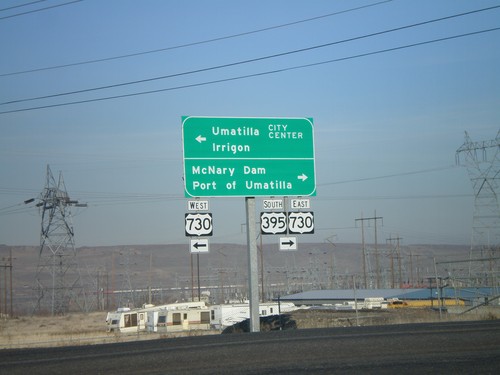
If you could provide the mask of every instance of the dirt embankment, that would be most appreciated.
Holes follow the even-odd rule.
[[[219,331],[193,331],[166,335],[162,334],[144,332],[131,334],[110,333],[106,331],[106,312],[95,312],[91,313],[77,313],[53,317],[21,317],[10,319],[0,319],[0,349],[17,348],[62,346],[69,345],[85,345],[139,340],[143,340],[190,335],[219,334]],[[414,323],[445,321],[468,320],[500,319],[500,307],[493,308],[478,310],[462,315],[454,313],[443,313],[422,309],[391,309],[380,311],[343,312],[328,310],[317,310],[311,309],[294,311],[290,317],[295,321],[298,329],[376,325]]]
[[[458,311],[440,313],[430,309],[392,309],[368,311],[359,311],[358,314],[352,311],[313,310],[298,310],[292,314],[292,318],[296,321],[298,329],[317,328],[358,326],[398,324],[449,321],[471,320],[500,319],[500,308],[477,310],[467,314],[460,315]]]

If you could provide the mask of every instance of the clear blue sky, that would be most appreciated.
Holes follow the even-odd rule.
[[[47,9],[70,0],[45,1],[17,8],[28,0],[2,0],[0,10],[0,243],[15,245],[38,245],[41,219],[36,208],[21,203],[42,193],[47,163],[56,176],[61,170],[71,198],[88,203],[88,208],[72,210],[76,246],[96,245],[188,243],[183,231],[186,208],[182,178],[181,116],[286,117],[312,117],[315,125],[317,196],[310,200],[316,223],[316,234],[298,238],[303,242],[321,242],[334,235],[337,242],[361,242],[360,229],[355,227],[356,217],[383,216],[378,239],[399,235],[405,243],[470,243],[474,194],[465,168],[455,166],[455,151],[464,143],[464,130],[476,141],[494,139],[500,126],[500,30],[356,58],[344,58],[447,37],[500,27],[500,8],[245,64],[83,93],[5,104],[10,102],[189,72],[341,41],[500,4],[496,1],[429,0],[423,1],[395,0],[377,4],[377,0],[325,1],[108,1],[86,0]],[[244,198],[213,198],[209,200],[214,219],[214,243],[247,241],[241,225],[245,222]],[[333,62],[271,74],[204,85],[198,84],[341,59]],[[52,105],[166,89],[170,90],[122,98],[59,106]],[[72,64],[160,49],[164,51],[77,65]],[[277,243],[277,237],[265,237],[265,242]],[[38,70],[67,64],[62,68]]]

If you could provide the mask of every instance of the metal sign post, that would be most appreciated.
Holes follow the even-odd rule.
[[[247,231],[248,261],[249,289],[250,328],[250,332],[260,332],[259,304],[258,272],[258,256],[256,240],[257,236],[256,232],[255,199],[254,197],[245,197],[246,209]]]

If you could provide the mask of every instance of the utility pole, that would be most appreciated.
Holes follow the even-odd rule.
[[[5,316],[9,315],[12,319],[13,313],[13,298],[12,275],[12,267],[13,269],[12,260],[12,249],[10,249],[9,256],[2,258],[3,263],[0,267],[3,268],[4,274],[3,293],[3,309],[1,303],[0,304],[0,316],[3,312]],[[2,297],[0,294],[0,301],[1,302]]]
[[[363,214],[361,214],[361,218],[357,219],[355,219],[355,224],[358,220],[359,221],[361,222],[362,242],[362,257],[363,271],[363,275],[364,289],[367,289],[367,285],[366,264],[366,251],[365,246],[364,227],[364,223],[365,219],[363,218]]]
[[[376,285],[377,289],[380,288],[380,273],[379,260],[377,234],[377,220],[383,220],[383,217],[376,216],[376,210],[373,217],[363,218],[363,215],[361,215],[361,218],[355,219],[355,224],[359,221],[361,222],[362,234],[363,263],[364,288],[367,289],[366,263],[366,254],[364,234],[364,220],[369,222],[372,220],[374,221],[375,229],[375,246],[376,268]]]
[[[149,266],[148,285],[148,304],[152,304],[152,262],[153,254],[151,251],[149,261]]]
[[[378,248],[377,229],[377,221],[376,210],[374,213],[375,228],[374,229],[375,243],[375,247],[376,267],[376,288],[379,289],[380,287],[380,268],[379,255]]]
[[[411,251],[411,254],[412,260],[414,256],[416,259],[416,264],[415,268],[416,274],[416,282],[418,286],[422,285],[423,284],[423,280],[421,280],[421,275],[420,262],[419,258],[423,255],[419,254],[413,254]]]
[[[390,260],[391,278],[391,287],[393,290],[395,285],[394,268],[394,251],[391,245],[390,254]],[[391,238],[385,240],[388,242],[390,242]]]
[[[336,246],[334,242],[330,239],[336,237],[336,235],[333,235],[329,237],[324,240],[326,241],[332,245],[332,250],[330,254],[330,269],[329,288],[334,290],[334,286],[338,287],[336,280],[337,276],[335,261],[335,259],[334,250]]]
[[[111,279],[112,297],[111,301],[113,308],[117,308],[116,303],[115,297],[116,289],[116,279],[115,260],[115,252],[112,252],[111,267]],[[108,289],[108,296],[109,294],[109,287]],[[109,307],[109,302],[108,305]]]
[[[413,255],[411,249],[409,253],[410,271],[410,284],[413,288],[414,286],[414,282],[413,265]]]
[[[396,241],[396,256],[398,260],[398,270],[399,288],[402,288],[401,260],[400,247],[400,243],[401,237],[397,236],[396,238],[391,237],[386,240],[388,242],[392,245],[393,242]],[[392,256],[393,252],[391,248],[391,261],[392,283],[392,288],[396,287],[395,286],[394,273],[393,260]]]

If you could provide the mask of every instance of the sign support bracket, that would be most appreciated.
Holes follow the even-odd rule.
[[[246,211],[247,229],[248,263],[249,306],[250,312],[250,332],[260,332],[259,304],[258,270],[258,259],[256,230],[255,197],[245,197]]]

